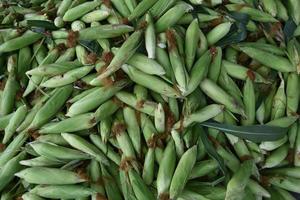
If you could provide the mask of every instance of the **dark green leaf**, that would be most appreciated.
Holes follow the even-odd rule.
[[[54,42],[54,41],[51,37],[47,36],[45,38],[45,43],[48,44],[53,44]]]
[[[0,55],[0,66],[5,66],[6,57],[2,55]],[[0,73],[1,77],[5,74],[5,72],[6,68],[4,67],[0,67]],[[1,81],[1,78],[0,79]]]
[[[223,159],[220,157],[216,151],[216,150],[213,145],[208,138],[207,133],[201,130],[200,137],[204,145],[206,151],[209,155],[210,156],[217,161],[222,172],[224,176],[222,180],[228,180],[229,176],[228,177],[228,172]],[[201,126],[201,124],[197,124],[196,123],[195,128],[199,130],[204,129]]]
[[[238,23],[241,23],[246,26],[248,24],[249,20],[249,15],[243,13],[237,12],[231,11],[233,12],[229,12],[227,15],[232,18]]]
[[[186,189],[189,190],[193,191],[205,196],[206,198],[211,199],[225,199],[226,192],[226,188],[220,184],[216,186],[212,186],[213,184],[214,183],[210,184],[209,182],[203,182],[200,180],[196,180],[194,181],[189,181],[186,185]],[[214,180],[213,182],[215,182]]]
[[[30,8],[31,5],[30,2],[26,1],[19,1],[18,4],[20,7]]]
[[[198,18],[197,15],[198,13],[209,14],[207,10],[206,11],[202,5],[193,5],[193,10],[191,11],[191,15],[192,14],[194,18]]]
[[[147,54],[145,46],[145,42],[141,42],[137,45],[138,47],[136,51],[136,52],[144,54]]]
[[[43,28],[47,30],[54,30],[58,29],[54,24],[53,22],[42,20],[27,20],[27,23],[29,27],[36,27]]]
[[[45,28],[37,27],[33,27],[32,26],[31,31],[45,35],[46,33],[47,35]]]
[[[224,180],[225,182],[225,176],[220,176],[222,177],[218,177],[217,179],[210,182],[199,182],[199,185],[205,186],[209,186],[214,187],[223,182]]]
[[[286,42],[287,42],[293,37],[295,29],[297,28],[297,26],[291,18],[285,23],[285,25],[283,31],[284,33]]]
[[[0,29],[13,28],[18,28],[16,26],[9,24],[0,24]]]
[[[288,128],[275,127],[271,126],[263,125],[241,126],[230,125],[226,124],[222,124],[215,122],[204,122],[200,125],[207,127],[216,129],[222,131],[226,133],[231,134],[240,138],[249,140],[255,142],[270,141],[274,141],[279,139],[285,136],[288,130]]]
[[[233,25],[232,26],[230,32],[222,39],[215,45],[223,47],[225,46],[233,44],[238,43],[245,40],[247,36],[247,31],[246,26],[241,23],[237,23]]]
[[[236,20],[235,24],[232,25],[230,30],[228,34],[215,45],[217,46],[224,47],[224,46],[237,43],[242,41],[246,39],[247,35],[247,30],[246,26],[249,20],[249,16],[246,14],[234,12],[231,12],[227,14],[232,18]],[[197,14],[202,11],[203,11],[203,7],[199,6],[195,8],[191,13],[194,19],[197,19],[198,21],[199,28],[201,29],[200,25],[201,23],[200,22]]]
[[[86,48],[86,49],[92,53],[96,53],[94,54],[100,55],[101,53],[101,48],[99,44],[95,41],[80,40],[79,43],[80,44]]]
[[[246,27],[249,21],[249,17],[247,14],[236,12],[228,12],[227,15],[233,19],[235,20],[235,22],[231,27],[230,32],[215,45],[219,46],[224,47],[224,46],[237,43],[245,40],[247,36],[247,29]]]
[[[45,42],[48,44],[52,43],[53,41],[51,35],[45,28],[37,27],[32,27],[30,30],[34,32],[42,34],[46,38]]]

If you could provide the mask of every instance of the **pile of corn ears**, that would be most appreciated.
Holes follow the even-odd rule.
[[[300,193],[300,124],[299,120],[300,80],[300,0],[84,0],[1,0],[0,6],[0,200],[28,200],[59,199],[94,200],[252,200],[272,199],[277,200],[293,200],[295,193]]]

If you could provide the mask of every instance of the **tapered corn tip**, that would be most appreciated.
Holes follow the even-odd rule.
[[[131,15],[128,17],[128,21],[132,21],[134,18],[135,17]]]
[[[4,136],[2,143],[5,145],[8,143],[9,140],[10,139]],[[6,136],[8,134],[7,132]]]
[[[61,136],[65,139],[69,137],[71,135],[68,133],[61,133]]]
[[[48,87],[47,81],[46,81],[42,83],[41,82],[40,87]]]
[[[35,70],[33,68],[32,70],[26,71],[25,74],[28,75],[32,75],[32,72],[33,74]]]
[[[22,178],[22,172],[18,172],[14,174],[16,176],[20,178]],[[21,160],[20,164],[22,162]]]
[[[22,96],[22,97],[26,97],[30,92],[27,90],[25,90]]]
[[[113,66],[112,68],[108,68],[101,74],[97,77],[95,78],[91,81],[90,82],[91,85],[95,85],[95,86],[100,84],[102,80],[103,80],[111,75],[114,71]]]
[[[190,0],[191,3],[195,5],[199,5],[203,4],[203,0]]]
[[[122,69],[125,73],[129,73],[129,65],[127,64],[123,64],[121,67]]]
[[[99,77],[95,78],[91,81],[89,83],[90,85],[95,86],[99,85],[100,82],[98,78]]]
[[[72,113],[73,112],[69,110],[65,116],[69,117],[73,117],[75,115]]]
[[[177,85],[177,89],[178,88],[180,92],[179,92],[181,97],[184,97],[186,95],[183,95],[188,93],[188,91],[186,87],[184,87]]]
[[[245,119],[249,118],[248,117],[245,112],[246,111],[242,110],[240,112],[241,116]]]
[[[150,59],[155,59],[155,55],[153,55],[149,54],[148,57]],[[300,72],[299,71],[299,73],[300,73]]]
[[[162,70],[158,72],[157,71],[156,75],[161,76],[165,75],[166,73],[166,72]]]
[[[223,105],[219,105],[220,107],[220,109],[223,113],[225,111],[226,107]]]

